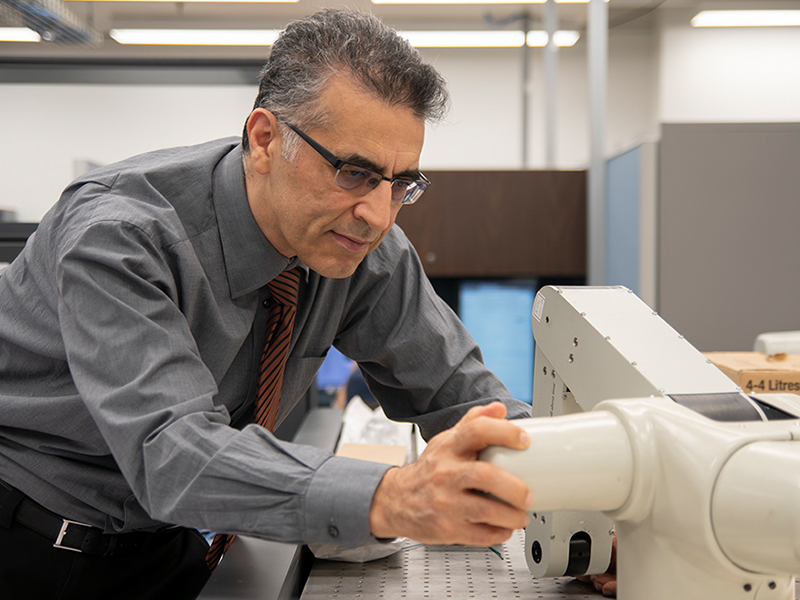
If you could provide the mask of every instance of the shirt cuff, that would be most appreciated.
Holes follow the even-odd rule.
[[[372,538],[369,528],[369,511],[376,488],[391,465],[348,458],[333,456],[316,471],[306,494],[306,540],[323,542],[345,547],[354,547]]]

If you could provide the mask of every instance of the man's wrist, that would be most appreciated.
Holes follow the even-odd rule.
[[[396,478],[400,469],[396,466],[386,471],[386,472],[377,487],[373,496],[369,514],[369,528],[372,535],[378,539],[392,539],[399,536],[399,532],[393,531],[392,522],[392,498],[395,496],[394,491]]]

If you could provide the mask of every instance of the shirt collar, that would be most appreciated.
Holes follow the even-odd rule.
[[[240,143],[223,157],[214,169],[213,182],[213,200],[219,229],[223,255],[231,296],[235,299],[262,287],[283,271],[297,266],[301,267],[308,277],[308,269],[297,257],[287,258],[281,255],[266,238],[253,217],[247,198],[243,166],[243,151]]]

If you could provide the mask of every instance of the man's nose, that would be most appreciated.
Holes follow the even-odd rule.
[[[355,206],[354,213],[356,217],[362,219],[375,231],[384,231],[390,227],[396,214],[396,207],[392,200],[392,187],[390,182],[383,181],[371,191],[365,195],[361,197],[359,203]]]

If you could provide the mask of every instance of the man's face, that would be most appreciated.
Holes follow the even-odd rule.
[[[401,205],[391,201],[391,184],[385,181],[364,196],[339,188],[334,182],[336,169],[305,142],[301,140],[298,152],[291,162],[280,156],[281,138],[269,149],[269,171],[257,193],[248,193],[254,215],[265,235],[281,254],[287,257],[298,256],[309,268],[326,277],[337,278],[350,276],[367,254],[377,248],[394,223]],[[325,127],[309,128],[306,133],[342,160],[373,169],[387,177],[416,177],[424,136],[424,122],[409,109],[389,106],[363,91],[347,79],[340,77],[332,80],[323,94],[322,107],[328,117]]]

